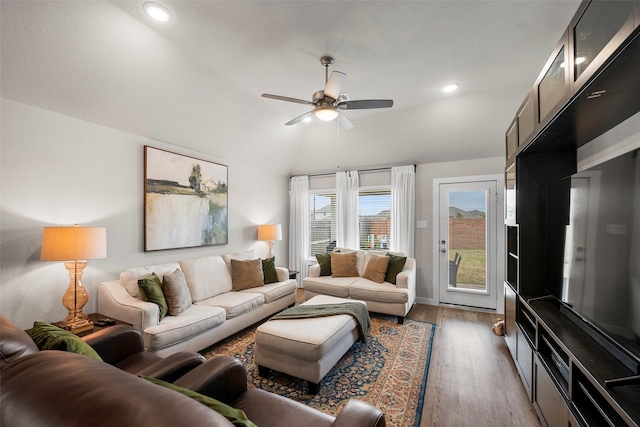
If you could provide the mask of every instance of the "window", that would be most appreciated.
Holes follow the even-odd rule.
[[[335,207],[336,201],[336,194],[334,189],[333,191],[315,192],[310,192],[310,254],[313,259],[317,253],[328,253],[335,247],[336,239],[336,211]]]
[[[390,232],[391,202],[391,191],[387,188],[377,189],[360,190],[358,198],[360,249],[366,250],[371,249],[388,249],[391,237]]]
[[[375,188],[373,189],[360,189],[358,198],[360,249],[366,250],[371,249],[389,249],[391,237],[390,232],[391,200],[391,192],[389,188]],[[311,191],[310,196],[310,254],[313,259],[316,254],[330,252],[336,245],[336,193],[334,189],[320,191]]]

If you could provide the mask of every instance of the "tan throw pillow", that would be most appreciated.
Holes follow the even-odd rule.
[[[165,274],[162,283],[162,289],[167,302],[169,315],[173,316],[177,316],[184,311],[191,305],[192,301],[190,292],[186,282],[185,276],[181,269],[176,269],[175,271],[169,274]]]
[[[356,252],[352,252],[350,253],[331,253],[331,267],[332,277],[358,277],[357,263]]]
[[[377,283],[381,283],[385,281],[386,274],[389,263],[390,257],[384,256],[372,255],[369,259],[366,269],[362,277],[371,280]]]
[[[242,260],[231,259],[232,290],[235,291],[263,286],[264,282],[262,266],[262,261],[260,259],[241,261]]]

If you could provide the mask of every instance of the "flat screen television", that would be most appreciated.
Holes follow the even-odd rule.
[[[562,259],[562,265],[557,262],[547,270],[547,290],[563,303],[563,312],[596,331],[596,337],[604,345],[610,345],[615,355],[637,374],[640,364],[640,150],[636,149],[574,174],[547,187],[547,222],[551,216],[556,225],[548,228],[547,242],[554,241],[553,245],[547,244],[547,261],[551,252],[554,260]]]

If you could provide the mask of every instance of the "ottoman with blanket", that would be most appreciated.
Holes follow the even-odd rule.
[[[310,393],[315,394],[319,391],[319,382],[359,338],[366,343],[369,326],[369,317],[365,302],[323,295],[319,295],[305,302],[299,306],[293,307],[278,314],[257,328],[255,338],[254,361],[261,375],[266,376],[270,369],[306,380]]]

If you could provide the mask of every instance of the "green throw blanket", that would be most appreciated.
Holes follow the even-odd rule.
[[[302,305],[292,307],[274,315],[271,320],[293,319],[306,318],[326,317],[335,315],[348,314],[354,317],[357,320],[359,337],[361,341],[366,343],[370,325],[370,320],[367,308],[364,304],[358,303],[340,303],[336,304]]]

